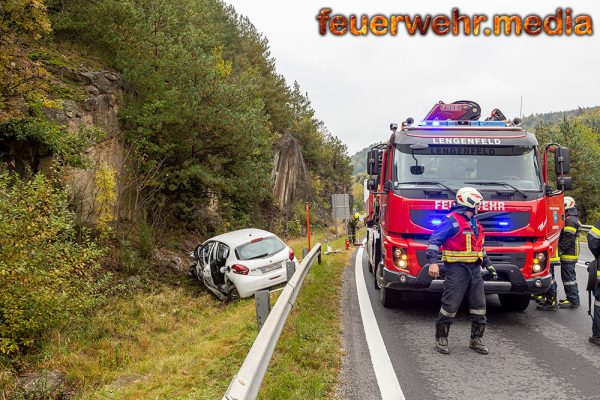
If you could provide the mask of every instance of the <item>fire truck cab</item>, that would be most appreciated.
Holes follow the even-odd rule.
[[[558,263],[557,244],[564,222],[564,190],[571,189],[571,178],[565,175],[569,172],[569,150],[557,144],[540,146],[535,136],[518,126],[518,121],[507,121],[498,109],[486,121],[479,121],[477,112],[464,118],[445,119],[444,107],[465,110],[464,104],[471,106],[477,103],[467,102],[447,104],[439,102],[423,121],[416,124],[410,118],[399,128],[397,124],[391,124],[392,135],[387,143],[373,147],[368,155],[367,170],[370,177],[366,185],[369,191],[367,203],[367,250],[375,287],[380,290],[382,304],[387,307],[401,305],[403,293],[407,291],[443,292],[443,276],[433,280],[428,274],[426,251],[429,236],[442,222],[454,202],[456,191],[463,186],[473,186],[485,196],[477,217],[485,229],[485,248],[500,277],[497,281],[485,280],[486,294],[498,294],[503,307],[514,311],[527,309],[531,293],[544,293],[551,284],[550,264]],[[556,184],[550,185],[548,176],[548,158],[553,156]]]

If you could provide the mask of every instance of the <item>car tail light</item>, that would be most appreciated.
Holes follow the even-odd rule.
[[[265,239],[261,237],[260,238],[256,238],[252,240],[251,239],[251,243],[254,243],[259,242]]]
[[[248,275],[249,273],[249,269],[245,266],[240,264],[236,264],[231,267],[231,268],[234,273],[242,275]]]
[[[289,249],[289,260],[292,261],[293,261],[295,256],[295,252],[291,249]]]

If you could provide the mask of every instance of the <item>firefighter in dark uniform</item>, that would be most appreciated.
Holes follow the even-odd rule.
[[[443,354],[449,354],[448,341],[449,328],[462,302],[464,295],[469,291],[469,304],[472,323],[470,348],[481,354],[488,354],[488,350],[482,339],[487,321],[486,316],[486,303],[482,273],[482,267],[488,270],[493,279],[497,279],[497,274],[483,248],[484,240],[483,228],[475,217],[478,206],[483,199],[482,195],[475,189],[470,187],[464,187],[457,192],[456,201],[443,223],[438,227],[430,237],[426,254],[429,264],[429,275],[434,279],[439,277],[439,269],[440,249],[445,268],[444,292],[442,298],[442,306],[436,322],[436,350]]]
[[[589,339],[590,342],[599,346],[600,346],[600,267],[596,273],[596,285],[594,291],[595,302],[594,303],[594,313],[592,331],[592,335]],[[597,262],[599,262],[600,254],[600,218],[589,232],[587,238],[589,248]]]
[[[557,285],[553,275],[552,284],[546,295],[546,301],[542,304],[537,308],[544,311],[553,311],[559,308],[576,308],[580,306],[580,301],[575,269],[579,254],[579,242],[578,237],[580,225],[579,220],[579,215],[575,205],[575,200],[568,196],[564,198],[565,214],[565,226],[561,232],[559,239],[558,246],[561,264],[561,277],[563,284],[566,298],[557,302]]]

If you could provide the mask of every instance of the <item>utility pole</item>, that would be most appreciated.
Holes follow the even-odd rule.
[[[523,96],[521,96],[520,105],[520,114],[519,114],[522,121],[523,117]]]

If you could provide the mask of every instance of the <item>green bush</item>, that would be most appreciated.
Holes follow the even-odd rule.
[[[25,348],[34,345],[36,341],[48,328],[68,319],[77,316],[94,305],[98,299],[95,273],[102,250],[88,238],[78,243],[72,214],[68,209],[67,193],[63,190],[55,188],[44,175],[38,174],[29,180],[23,180],[0,170],[0,354],[18,353]]]

